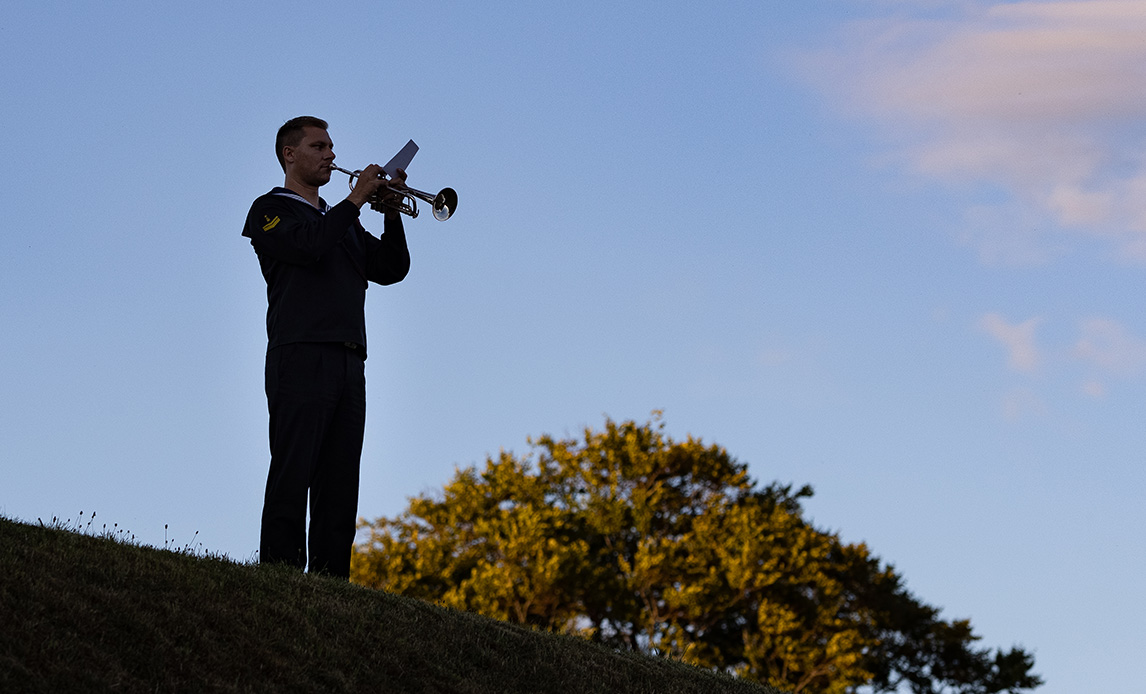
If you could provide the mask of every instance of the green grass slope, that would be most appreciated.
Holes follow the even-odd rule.
[[[672,660],[611,651],[577,638],[539,632],[381,592],[288,571],[138,546],[131,542],[0,519],[0,692],[359,692],[459,694],[566,693],[775,694],[775,690],[692,668]]]

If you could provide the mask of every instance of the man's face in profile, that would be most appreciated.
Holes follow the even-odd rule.
[[[287,160],[291,167],[292,176],[299,181],[315,187],[319,187],[329,182],[331,175],[330,166],[334,159],[333,144],[326,130],[312,126],[305,126],[302,139],[297,146],[288,149]]]

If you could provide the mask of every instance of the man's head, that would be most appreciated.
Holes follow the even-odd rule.
[[[321,119],[311,116],[300,116],[291,119],[284,123],[278,131],[276,139],[276,156],[285,173],[286,167],[286,162],[284,158],[284,147],[298,148],[306,133],[306,128],[316,128],[326,131],[329,123]]]
[[[309,187],[317,188],[330,181],[330,165],[334,158],[332,142],[327,132],[327,122],[311,116],[301,116],[289,120],[279,129],[276,139],[277,156],[281,165],[289,180],[295,180]]]

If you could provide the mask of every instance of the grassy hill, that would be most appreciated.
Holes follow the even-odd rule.
[[[0,692],[347,692],[496,694],[529,693],[777,694],[774,690],[721,676],[666,659],[612,651],[573,637],[544,633],[340,582],[277,569],[146,547],[115,538],[0,519]]]

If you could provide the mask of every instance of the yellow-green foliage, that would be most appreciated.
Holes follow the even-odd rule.
[[[975,636],[938,619],[938,611],[918,602],[902,588],[900,578],[861,545],[849,545],[805,521],[798,501],[812,491],[777,485],[758,488],[741,465],[722,448],[691,438],[679,443],[666,436],[658,413],[646,424],[607,421],[604,432],[586,430],[582,440],[558,440],[546,435],[530,441],[535,454],[519,458],[504,451],[481,469],[460,469],[439,498],[417,497],[400,517],[368,523],[369,539],[355,550],[352,581],[509,621],[581,635],[609,645],[662,653],[695,665],[722,670],[792,691],[843,694],[867,683],[876,691],[892,691],[904,680],[922,692],[946,686],[952,691],[995,692],[1038,686],[1039,680],[1028,672],[1034,661],[1022,650],[994,656],[970,648]]]

